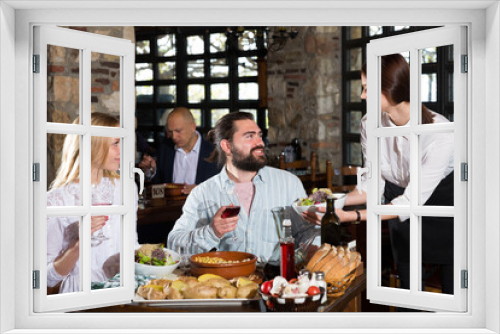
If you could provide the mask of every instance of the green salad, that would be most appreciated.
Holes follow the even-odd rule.
[[[135,251],[135,262],[143,264],[158,266],[172,265],[177,263],[179,261],[174,261],[173,257],[164,250],[164,244],[145,244]]]
[[[310,194],[308,198],[303,198],[298,201],[297,204],[299,206],[309,206],[319,204],[326,202],[326,198],[333,195],[330,189],[326,188],[314,188],[311,195]]]

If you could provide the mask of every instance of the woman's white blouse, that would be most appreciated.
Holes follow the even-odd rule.
[[[72,217],[49,217],[47,220],[47,286],[52,287],[63,281],[59,291],[61,293],[80,291],[79,278],[79,259],[76,263],[74,267],[66,277],[59,275],[55,270],[53,265],[54,261],[61,253],[67,249],[72,242],[78,238],[78,222],[81,217],[76,216]],[[117,265],[112,260],[118,259],[121,244],[120,215],[112,215],[106,223],[108,229],[105,234],[111,237],[99,245],[91,247],[91,282],[102,282],[109,278],[109,271],[113,265]],[[80,206],[80,191],[78,183],[71,183],[60,188],[50,190],[47,194],[47,206]],[[109,198],[110,202],[114,205],[121,205],[120,199],[121,195],[119,179],[114,180],[104,177],[101,181],[92,191],[99,191]],[[137,203],[138,196],[136,191],[134,231],[136,231]],[[136,232],[135,243],[138,244]]]
[[[441,133],[437,134],[420,135],[421,160],[421,199],[419,203],[421,206],[429,199],[435,189],[441,181],[453,171],[454,167],[454,137],[453,133]],[[410,205],[410,141],[408,136],[400,136],[398,137],[387,137],[381,138],[380,150],[381,149],[380,165],[381,173],[380,196],[384,194],[385,181],[388,181],[400,187],[405,188],[404,193],[390,201],[394,205]],[[362,118],[361,125],[361,141],[364,164],[366,167],[367,155],[367,141],[366,128],[367,114]],[[381,114],[381,127],[394,127],[396,126],[385,112]],[[432,111],[434,123],[442,123],[449,122],[445,117]],[[367,192],[367,179],[363,177],[360,187],[363,191]],[[410,217],[409,216],[398,216],[402,222]]]

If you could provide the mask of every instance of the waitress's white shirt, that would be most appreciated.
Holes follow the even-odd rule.
[[[430,197],[440,182],[454,170],[454,133],[440,133],[438,134],[429,134],[420,136],[421,162],[421,197],[420,204],[424,204]],[[380,146],[381,152],[380,163],[381,175],[380,196],[384,196],[385,180],[405,189],[404,193],[390,201],[394,205],[410,205],[410,141],[408,136],[402,136],[398,137],[382,137]],[[367,151],[367,141],[366,128],[367,114],[362,118],[361,125],[361,141],[364,164],[366,167]],[[393,127],[397,126],[392,122],[387,113],[383,112],[381,118],[381,127]],[[443,123],[450,122],[445,117],[437,113],[431,111],[433,116],[434,123]],[[367,181],[365,176],[359,186],[363,191],[367,192]],[[409,216],[398,216],[402,222],[410,217]]]

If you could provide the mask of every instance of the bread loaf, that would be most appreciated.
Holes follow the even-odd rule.
[[[314,254],[306,266],[306,268],[312,272],[314,270],[314,266],[329,253],[332,249],[331,245],[325,243],[321,245],[321,246]]]
[[[345,276],[354,271],[361,262],[361,256],[358,252],[349,250],[349,247],[337,246],[332,246],[328,244],[323,244],[313,256],[307,265],[306,268],[312,272],[317,271],[323,271],[325,274],[325,281],[339,281],[345,278]]]

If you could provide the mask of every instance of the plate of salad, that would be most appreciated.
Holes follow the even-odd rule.
[[[161,277],[170,274],[179,266],[180,258],[179,254],[171,250],[164,248],[164,244],[144,244],[135,250],[135,273],[142,275],[153,275],[157,277]]]
[[[303,198],[299,199],[291,205],[298,214],[302,214],[303,212],[312,211],[314,212],[317,211],[317,207],[326,207],[326,199],[330,196],[335,197],[335,209],[342,209],[344,206],[346,198],[346,194],[342,193],[332,193],[330,189],[326,188],[314,188],[311,194],[307,198]]]

